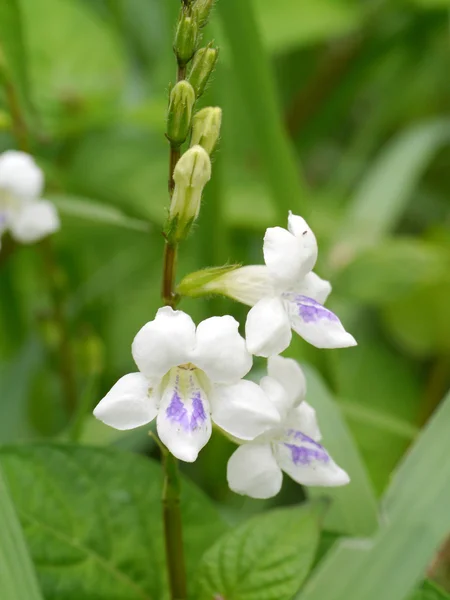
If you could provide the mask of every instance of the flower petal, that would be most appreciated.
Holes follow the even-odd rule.
[[[347,484],[350,480],[348,474],[335,463],[325,449],[321,445],[299,431],[290,431],[284,441],[277,443],[273,445],[274,454],[279,466],[285,472],[297,482],[303,485],[310,486],[321,486],[328,487],[341,486]]]
[[[260,386],[250,381],[243,380],[235,384],[215,386],[214,391],[210,398],[212,418],[215,423],[226,432],[241,440],[252,440],[267,430],[277,426],[280,421],[280,416],[277,410],[272,404],[263,391]]]
[[[290,411],[286,419],[286,425],[293,430],[300,431],[311,439],[316,442],[320,441],[322,436],[319,427],[317,419],[316,412],[312,406],[305,401],[304,401]]]
[[[280,227],[275,227],[266,229],[263,249],[265,262],[273,278],[279,282],[283,287],[294,285],[296,281],[304,277],[313,268],[317,258],[317,244],[314,249],[308,244],[304,244],[301,238],[298,238],[286,230]]]
[[[253,306],[263,297],[272,295],[273,291],[273,282],[272,277],[268,269],[265,265],[250,265],[235,269],[213,280],[205,285],[203,289],[214,293],[218,293],[226,295],[246,305]]]
[[[132,373],[122,377],[99,403],[94,410],[94,416],[108,425],[119,430],[129,430],[147,424],[155,418],[157,413],[157,393],[153,392],[149,387],[149,381],[140,373]]]
[[[288,412],[292,407],[285,389],[280,382],[270,376],[266,376],[261,379],[259,384],[266,395],[278,411],[282,420],[287,416]]]
[[[11,150],[5,152],[0,155],[0,189],[6,190],[15,196],[25,199],[38,198],[42,191],[44,178],[41,170],[36,164],[33,157],[23,152]]]
[[[308,274],[313,268],[317,259],[318,250],[316,238],[304,219],[289,212],[288,230],[278,227],[268,228],[265,233],[263,250],[265,262],[274,278],[289,286],[293,285]]]
[[[313,299],[322,304],[324,304],[332,290],[330,282],[320,278],[318,275],[311,271],[301,280],[299,284],[293,287],[294,291],[298,294],[306,296]]]
[[[267,357],[273,355],[281,353],[289,346],[292,336],[290,323],[281,299],[277,297],[275,298],[263,298],[249,311],[246,322],[246,338],[248,351],[254,355]]]
[[[268,360],[268,375],[278,381],[284,388],[291,406],[300,403],[304,398],[306,394],[306,380],[303,372],[300,366],[295,360],[278,356],[271,356]]]
[[[285,293],[283,296],[292,327],[300,336],[313,345],[319,348],[340,348],[354,346],[358,344],[350,333],[346,332],[338,317],[333,313],[311,298],[293,293]]]
[[[175,369],[163,393],[157,419],[157,430],[161,440],[175,457],[186,462],[195,462],[199,452],[206,444],[210,438],[212,429],[208,399],[205,392],[196,375],[196,370],[180,368]]]
[[[227,478],[230,489],[239,494],[248,496],[259,499],[265,499],[273,497],[280,491],[282,483],[282,472],[273,455],[270,444],[257,444],[251,443],[242,445],[236,450],[228,461],[227,470]]]
[[[191,359],[194,364],[205,372],[212,381],[218,383],[233,383],[238,381],[249,372],[252,366],[252,358],[246,347],[244,340],[238,331],[238,323],[233,317],[232,316],[213,317],[205,320],[198,325],[196,337],[197,343]]]
[[[181,311],[175,311],[169,307],[164,307],[159,309],[154,320],[143,326],[134,339],[132,346],[133,357],[140,371],[150,379],[160,378],[168,372],[170,368],[190,361],[190,357],[195,345],[195,325],[190,316]]]
[[[26,203],[21,210],[11,214],[9,228],[14,239],[22,243],[32,243],[37,241],[56,231],[60,228],[60,220],[56,209],[52,202],[43,200]]]

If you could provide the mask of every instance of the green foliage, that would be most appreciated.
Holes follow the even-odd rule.
[[[27,63],[25,53],[21,15],[21,9],[19,0],[9,0],[11,1],[1,3],[0,10],[0,74],[3,81],[5,76],[11,81],[19,96],[23,108],[28,108],[27,101],[30,97],[27,69]]]
[[[381,598],[388,600],[400,600],[412,592],[450,527],[450,516],[448,509],[450,498],[450,479],[442,468],[450,450],[450,393],[448,395],[396,472],[384,499],[385,521],[372,542],[364,545],[344,542],[337,545],[327,557],[299,598],[303,600],[317,600],[325,597],[329,600],[343,600],[352,595],[369,600]],[[329,585],[329,580],[335,582],[332,589]]]
[[[306,578],[312,564],[319,541],[319,523],[318,506],[306,505],[301,507],[278,509],[254,517],[219,539],[203,558],[199,568],[195,599],[200,600],[210,600],[219,597],[236,600],[290,600]]]
[[[159,465],[147,459],[117,451],[51,444],[5,447],[0,452],[0,461],[22,524],[46,599],[80,600],[94,597],[99,600],[159,600],[166,597],[166,583],[162,531],[161,506],[161,474]],[[201,492],[187,482],[183,482],[183,512],[186,523],[184,534],[188,572],[192,574],[203,552],[225,529],[215,510]]]
[[[411,600],[449,600],[450,596],[437,586],[433,582],[426,580],[418,590],[411,596]]]
[[[287,210],[300,207],[304,214],[308,207],[307,191],[305,185],[301,183],[289,141],[283,129],[272,75],[255,20],[255,11],[249,2],[243,3],[238,0],[229,0],[218,4],[218,8],[231,50],[233,70],[237,83],[242,91],[245,102],[245,110],[258,142],[258,148],[264,168],[263,172],[272,195],[274,203],[278,208],[278,219],[281,224],[285,222]]]
[[[326,515],[325,524],[328,529],[350,535],[369,535],[376,530],[378,523],[378,514],[377,503],[371,483],[357,447],[335,401],[318,373],[310,367],[305,367],[305,373],[307,378],[308,396],[310,402],[317,412],[323,439],[323,443],[335,461],[347,471],[351,479],[351,484],[340,488],[310,490],[309,494],[313,497],[320,497],[325,496],[331,499],[331,506]]]
[[[33,567],[22,531],[1,469],[0,470],[0,526],[1,530],[0,543],[0,562],[1,566],[0,577],[0,594],[2,598],[10,598],[16,600],[42,600]]]

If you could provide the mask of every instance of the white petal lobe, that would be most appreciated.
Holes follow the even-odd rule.
[[[278,227],[266,229],[263,249],[265,262],[273,278],[286,286],[293,286],[297,281],[305,276],[313,268],[317,258],[317,244],[313,245],[310,242],[309,237],[307,242],[300,237],[297,237],[285,229]]]
[[[254,355],[267,357],[273,355],[281,353],[289,346],[292,336],[290,323],[282,302],[277,296],[276,298],[265,298],[261,300],[249,311],[246,322],[246,338],[248,351]]]
[[[346,331],[337,316],[317,302],[310,298],[292,293],[288,293],[283,295],[292,328],[302,337],[307,341],[316,347],[329,349],[349,347],[357,345],[357,343],[351,334]]]
[[[268,360],[268,372],[269,376],[277,380],[284,388],[291,406],[298,404],[303,400],[306,394],[306,380],[303,372],[299,364],[295,360],[278,356],[271,356]]]
[[[23,205],[22,209],[15,214],[10,219],[10,228],[12,236],[18,241],[22,243],[33,243],[57,231],[60,227],[60,222],[58,214],[55,207],[51,202],[44,200],[33,201]]]
[[[293,288],[296,293],[313,299],[321,304],[324,304],[332,290],[331,283],[319,277],[318,275],[311,271]]]
[[[296,407],[291,410],[288,415],[285,424],[290,429],[300,431],[314,441],[319,442],[322,436],[319,427],[316,413],[313,407],[305,401],[303,401]]]
[[[133,357],[140,371],[150,379],[160,378],[168,372],[170,368],[190,361],[195,345],[195,326],[191,318],[185,313],[181,311],[175,311],[169,307],[159,309],[154,320],[146,324],[138,333],[134,339],[132,346]]]
[[[182,369],[174,369],[169,382],[163,393],[157,419],[157,430],[160,438],[174,456],[180,460],[188,462],[195,462],[199,452],[206,444],[210,438],[212,429],[209,404],[206,394],[198,380],[194,371]]]
[[[345,485],[350,481],[348,474],[337,465],[322,446],[300,432],[290,431],[284,440],[273,445],[275,456],[279,467],[297,482],[303,485],[308,486],[335,487]]]
[[[230,489],[239,494],[248,496],[259,499],[265,499],[273,497],[280,491],[282,483],[282,473],[276,462],[269,444],[255,444],[251,443],[240,446],[234,453],[229,460],[227,467],[227,478]]]
[[[196,366],[205,371],[209,378],[216,383],[233,383],[238,381],[250,371],[252,364],[252,358],[246,347],[244,340],[238,331],[238,323],[233,317],[228,316],[214,317],[204,320],[197,328],[197,342],[195,350],[192,355],[192,361]]]
[[[0,155],[0,189],[5,190],[23,199],[29,199],[38,198],[42,192],[43,184],[43,174],[40,168],[36,164],[31,156],[23,152],[10,150]]]
[[[108,425],[119,430],[129,430],[147,424],[155,418],[157,413],[157,394],[154,390],[149,390],[149,381],[140,373],[133,373],[124,376],[120,379],[94,409],[94,416]]]
[[[259,435],[279,424],[280,416],[277,410],[272,404],[258,384],[249,381],[243,380],[238,383],[231,385],[222,385],[216,386],[210,398],[212,418],[215,423],[226,432],[241,440],[253,440]]]
[[[260,387],[278,411],[282,420],[286,417],[291,407],[291,404],[285,389],[279,381],[269,376],[264,376],[260,382]]]

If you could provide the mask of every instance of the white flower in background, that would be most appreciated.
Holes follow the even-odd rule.
[[[332,459],[320,442],[321,436],[314,409],[304,399],[306,392],[306,382],[301,368],[294,360],[275,356],[268,359],[268,376],[261,379],[261,386],[280,414],[281,423],[249,443],[243,443],[230,458],[227,469],[227,477],[230,488],[237,493],[261,499],[272,497],[280,491],[282,483],[282,470],[297,482],[306,486],[341,486],[350,482],[349,476]]]
[[[60,224],[57,212],[53,204],[40,198],[43,187],[43,174],[30,155],[17,151],[6,151],[0,155],[0,238],[7,229],[15,240],[22,243],[31,243],[37,241],[59,229]]]
[[[317,260],[318,250],[316,238],[304,219],[290,213],[288,220],[288,230],[280,227],[268,228],[265,234],[263,247],[265,266],[248,266],[236,269],[210,282],[204,286],[205,291],[222,293],[253,307],[248,314],[246,325],[247,347],[252,354],[267,357],[281,353],[289,346],[292,335],[291,328],[307,341],[318,348],[342,348],[356,345],[356,341],[344,328],[337,316],[322,305],[331,291],[330,283],[322,279],[312,271]]]
[[[186,313],[165,306],[158,311],[155,319],[144,326],[137,334],[132,345],[132,354],[140,372],[126,375],[119,380],[94,410],[94,415],[108,425],[121,430],[132,429],[146,424],[156,418],[159,437],[175,457],[192,463],[211,436],[212,421],[226,432],[237,438],[251,440],[278,422],[280,418],[277,411],[258,384],[241,379],[251,370],[252,358],[246,349],[244,339],[238,334],[238,322],[230,316],[212,317],[199,324],[197,328],[192,320]]]

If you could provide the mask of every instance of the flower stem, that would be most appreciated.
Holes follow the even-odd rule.
[[[162,497],[166,560],[169,578],[170,596],[171,600],[185,600],[187,596],[186,578],[182,531],[182,521],[180,501],[180,482],[178,461],[168,450],[163,456],[164,483]],[[178,245],[166,239],[164,251],[162,287],[162,298],[165,305],[175,308],[178,300],[174,290]],[[172,198],[174,187],[173,173],[181,154],[180,148],[171,146],[169,157],[169,171],[168,186],[170,199]],[[177,81],[183,80],[185,74],[185,70],[178,66]]]
[[[166,452],[163,460],[165,477],[164,477],[163,500],[163,512],[166,556],[168,569],[171,600],[185,600],[187,596],[185,566],[182,535],[182,522],[180,502],[180,482],[178,464],[177,460],[170,452]]]
[[[51,298],[52,304],[52,317],[58,331],[58,339],[59,343],[58,352],[59,369],[63,394],[67,414],[70,418],[76,410],[77,406],[76,379],[73,366],[74,360],[65,314],[65,306],[64,295],[61,283],[61,273],[58,265],[56,262],[52,244],[50,238],[44,238],[39,245],[42,256],[44,267],[44,273]]]

